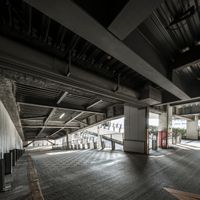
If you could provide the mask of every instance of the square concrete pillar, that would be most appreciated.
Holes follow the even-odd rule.
[[[90,143],[88,141],[87,146],[87,148],[90,149]]]
[[[195,116],[195,120],[191,121],[188,120],[187,123],[186,138],[189,139],[194,140],[198,140],[198,116]]]
[[[172,139],[170,141],[169,138],[174,138],[172,136],[172,115],[173,117],[172,107],[168,105],[167,104],[166,111],[167,112],[164,112],[159,115],[159,119],[158,134],[159,147],[163,148],[167,148],[173,143]],[[162,145],[163,144],[165,145]]]
[[[1,158],[0,161],[0,191],[4,191],[5,185],[5,163],[3,158]]]
[[[9,153],[4,153],[5,168],[5,174],[7,175],[12,173],[12,153],[11,152]]]
[[[128,105],[125,105],[124,109],[125,119],[125,124],[124,143],[124,151],[126,152],[130,152],[139,153],[148,154],[148,117],[149,113],[148,108],[143,108],[139,109]]]

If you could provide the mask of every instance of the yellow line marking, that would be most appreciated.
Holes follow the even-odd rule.
[[[179,200],[200,200],[200,195],[192,193],[190,193],[178,190],[172,189],[173,188],[168,188],[164,187],[163,189],[165,190],[175,197]]]

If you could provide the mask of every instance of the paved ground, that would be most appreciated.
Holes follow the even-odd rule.
[[[195,143],[195,149],[193,143],[186,143],[178,149],[173,149],[165,153],[161,153],[153,154],[149,157],[141,155],[128,154],[118,151],[113,152],[108,150],[100,151],[95,150],[69,151],[55,151],[32,153],[32,157],[39,175],[40,183],[45,200],[74,200],[129,200],[172,200],[177,198],[173,197],[170,193],[163,189],[165,187],[192,193],[200,194],[200,164],[200,148]]]
[[[17,162],[16,166],[14,168],[12,175],[6,176],[6,180],[7,185],[10,185],[11,183],[11,190],[6,192],[0,193],[0,199],[3,200],[30,200],[30,191],[28,179],[27,174],[27,160],[26,155],[23,155]]]

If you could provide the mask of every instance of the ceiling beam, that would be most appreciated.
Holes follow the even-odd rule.
[[[89,92],[96,95],[101,99],[107,98],[119,101],[127,102],[136,107],[142,107],[146,106],[146,104],[138,100],[138,93],[135,91],[127,87],[121,86],[117,92],[113,92],[113,90],[116,86],[116,82],[109,80],[88,71],[82,69],[72,64],[70,68],[71,75],[67,77],[65,72],[67,63],[64,61],[49,55],[41,52],[17,42],[4,37],[0,35],[0,73],[6,77],[19,83],[30,85],[32,86],[33,83],[39,87],[43,87],[43,84],[50,84],[58,87],[65,88],[72,87],[78,90]],[[8,48],[3,48],[6,46]]]
[[[55,143],[54,143],[47,139],[47,140],[50,144],[55,145]]]
[[[35,141],[33,139],[32,141],[23,146],[23,147],[27,147]]]
[[[180,119],[189,120],[193,120],[191,118],[178,115],[173,115],[173,116],[176,120],[177,118]]]
[[[67,125],[68,124],[80,116],[86,112],[79,112],[81,113],[76,113],[72,114],[71,118],[65,122],[64,126],[65,127],[61,128],[55,132],[53,133],[49,136],[47,137],[52,137],[56,134],[60,132],[61,130],[65,129],[65,128]]]
[[[23,125],[22,124],[23,128],[28,128],[32,129],[33,128],[37,129],[40,128],[50,129],[53,128],[51,129],[62,128],[68,129],[81,128],[78,126],[60,126],[46,125]],[[39,137],[37,134],[36,138]]]
[[[53,108],[47,117],[44,122],[44,125],[37,135],[36,138],[40,136],[44,130],[46,125],[47,125],[47,124],[49,120],[54,114],[56,110],[56,108]],[[57,103],[57,104],[61,103],[61,102],[65,97],[65,96],[69,93],[65,91],[58,100]]]
[[[159,104],[155,106],[164,106],[165,105],[176,106],[183,105],[181,106],[193,103],[197,103],[200,102],[200,97],[195,97],[197,98],[193,98],[189,100],[182,100],[176,101],[165,103]]]
[[[99,100],[90,105],[85,108],[88,109],[93,107],[97,105],[98,105],[98,104],[103,102],[103,100]]]
[[[21,120],[31,120],[29,121],[34,120],[43,120],[43,118],[47,117],[45,116],[38,116],[36,117],[31,117],[21,118]]]
[[[64,110],[69,111],[83,112],[90,113],[100,114],[104,114],[106,113],[96,110],[91,110],[83,108],[79,108],[73,107],[74,108],[67,106],[69,107],[65,106],[62,105],[62,107],[54,104],[54,105],[50,103],[46,102],[48,103],[44,104],[42,102],[38,101],[38,103],[26,102],[21,101],[17,101],[17,103],[21,105],[25,105],[29,106],[36,107],[51,108]],[[81,106],[76,106],[79,107]]]
[[[181,99],[189,99],[190,97],[158,71],[157,69],[133,51],[129,47],[107,30],[94,19],[72,1],[61,0],[57,3],[53,0],[24,0],[29,4],[48,16],[70,30],[93,44],[118,60],[146,78],[150,80],[167,91]]]
[[[153,11],[156,8],[160,5],[163,0],[153,0],[149,1],[145,0],[130,0],[125,6],[122,10],[113,21],[108,28],[109,30],[121,40],[124,40],[131,32],[137,28],[137,26],[141,24]]]
[[[50,137],[51,137],[58,133],[62,130],[63,130],[66,125],[67,127],[67,123],[68,124],[75,120],[80,116],[86,112],[83,111],[79,113],[74,113],[72,114],[70,119],[65,122],[65,126],[62,128],[58,130],[49,136]],[[102,100],[98,101],[94,103],[93,103],[90,105],[86,107],[89,108],[94,106]]]
[[[85,126],[89,125],[88,124],[79,120],[75,119],[74,122],[77,122],[84,125]]]

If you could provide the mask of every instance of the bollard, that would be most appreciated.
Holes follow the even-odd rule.
[[[19,151],[20,150],[16,149],[16,161],[18,161],[19,157]]]
[[[113,141],[111,141],[112,150],[115,150],[115,142]]]
[[[13,154],[12,159],[12,165],[15,166],[16,164],[16,149],[13,149],[12,152],[12,156]]]
[[[0,191],[4,191],[5,185],[5,165],[4,160],[2,157],[0,160]]]
[[[101,148],[104,149],[105,147],[105,142],[103,141],[101,141]]]
[[[97,149],[97,142],[94,142],[94,149]]]
[[[12,173],[12,153],[11,152],[9,153],[4,153],[4,157],[5,169],[5,174],[7,175]]]

